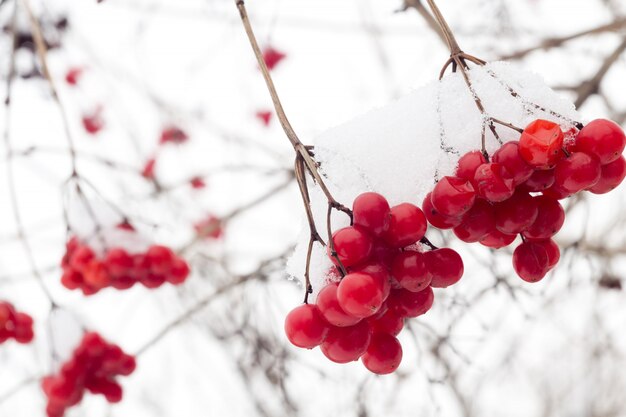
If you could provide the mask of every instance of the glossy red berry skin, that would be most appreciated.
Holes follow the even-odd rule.
[[[389,309],[393,311],[399,316],[409,318],[414,318],[424,314],[432,307],[434,299],[434,294],[430,286],[419,292],[413,292],[403,289],[396,289],[392,290],[387,302]]]
[[[386,266],[387,264],[375,261],[369,261],[356,267],[348,269],[350,273],[360,273],[369,275],[373,277],[374,279],[382,289],[383,297],[383,301],[388,297],[391,285],[390,280],[391,282],[389,267]]]
[[[425,215],[419,207],[408,203],[403,203],[391,208],[390,215],[390,221],[389,228],[384,235],[384,239],[390,246],[398,248],[410,245],[418,241],[424,237],[427,229],[427,221]]]
[[[404,288],[410,291],[417,292],[421,291],[427,287],[431,281],[431,275],[427,264],[425,255],[419,252],[411,251],[404,251],[396,256],[392,264],[391,271],[393,278]]]
[[[548,268],[551,269],[555,267],[558,263],[560,259],[560,250],[558,246],[554,240],[550,239],[546,239],[544,240],[539,240],[534,242],[540,245],[545,249],[548,256]]]
[[[479,241],[484,246],[494,249],[499,249],[510,245],[516,239],[516,235],[505,234],[496,229]]]
[[[601,173],[600,178],[596,184],[587,190],[595,194],[605,194],[620,185],[626,176],[626,159],[621,155],[619,158],[601,167]]]
[[[327,358],[336,363],[346,363],[358,360],[366,351],[371,339],[371,330],[368,322],[364,320],[350,327],[332,327],[329,331],[324,342],[320,346],[322,352]]]
[[[556,165],[555,172],[555,186],[568,192],[575,193],[593,186],[599,181],[601,174],[601,168],[600,161],[595,156],[580,152],[574,152],[568,157],[562,160]]]
[[[445,288],[458,282],[463,275],[464,267],[462,259],[458,253],[452,249],[448,248],[441,248],[426,252],[425,255],[427,264],[432,276],[431,286],[437,288]]]
[[[567,198],[574,194],[571,192],[564,189],[560,186],[555,183],[551,186],[542,192],[543,195],[552,199],[557,200],[562,200]]]
[[[388,230],[390,221],[390,207],[387,201],[382,195],[372,192],[367,192],[359,195],[353,202],[353,221],[354,225],[359,226],[367,230],[374,236],[379,236]]]
[[[171,270],[173,262],[176,257],[174,253],[170,248],[160,245],[152,245],[146,253],[146,257],[152,273],[163,275],[168,274]]]
[[[308,304],[303,304],[293,309],[286,317],[284,327],[287,337],[292,344],[298,347],[310,349],[320,345],[324,340],[329,330],[329,326],[322,316],[316,305]]]
[[[545,190],[549,188],[555,183],[554,169],[549,170],[536,170],[519,188],[523,190],[529,192],[540,192]]]
[[[501,202],[511,197],[515,190],[515,186],[513,177],[502,164],[494,163],[488,163],[480,166],[476,171],[473,184],[475,185],[477,195],[491,202]]]
[[[349,226],[341,229],[335,232],[332,237],[335,250],[339,259],[346,268],[357,264],[367,259],[373,247],[373,240],[366,231],[360,228]],[[334,263],[336,260],[329,252],[329,256]],[[331,249],[329,244],[328,251],[330,252]]]
[[[354,317],[365,318],[373,315],[379,310],[383,302],[383,289],[380,281],[375,278],[371,275],[357,272],[352,272],[343,277],[337,289],[337,297],[340,307],[346,312]]]
[[[626,136],[620,126],[609,120],[601,119],[597,119],[586,125],[578,134],[575,141],[576,150],[596,156],[602,165],[607,164],[619,158],[625,149],[626,143]]]
[[[497,204],[495,207],[496,228],[501,232],[505,234],[514,235],[523,231],[533,224],[537,217],[538,213],[537,201],[528,193],[520,192],[516,192],[511,198],[503,202]]]
[[[524,130],[519,141],[519,152],[521,157],[531,166],[538,169],[547,169],[555,165],[564,155],[562,150],[564,134],[558,125],[550,121],[538,119],[529,124]]]
[[[459,217],[466,213],[473,205],[476,198],[476,193],[470,181],[457,177],[445,176],[435,186],[431,194],[431,201],[434,208],[440,213],[445,216],[452,217]]]
[[[474,177],[476,169],[481,165],[488,162],[481,151],[475,150],[467,153],[460,158],[458,162],[457,168],[455,172],[455,176],[469,181],[472,181]]]
[[[400,342],[393,335],[382,333],[374,333],[367,350],[361,359],[363,364],[370,372],[381,375],[392,373],[398,368],[401,362],[403,353]]]
[[[516,186],[524,182],[530,178],[535,171],[533,167],[527,164],[525,160],[521,156],[519,152],[519,142],[515,141],[509,141],[511,142],[504,143],[494,154],[492,158],[492,162],[502,165],[510,174],[513,178],[513,184]]]
[[[386,333],[391,335],[396,336],[400,333],[404,325],[404,319],[394,310],[387,309],[384,314],[379,317],[372,317],[368,319],[373,333]]]
[[[523,236],[529,239],[547,239],[555,235],[561,228],[565,219],[565,213],[562,207],[558,201],[546,196],[538,196],[533,198],[535,198],[537,202],[538,214],[536,219],[531,226],[522,232]]]
[[[446,216],[442,214],[437,210],[433,207],[431,199],[432,193],[428,193],[423,201],[422,208],[429,223],[435,227],[441,229],[449,229],[454,227],[458,225],[462,222],[462,217],[452,217]]]
[[[549,258],[546,250],[543,245],[532,242],[524,242],[515,249],[512,260],[515,271],[525,282],[535,282],[539,281],[545,276],[549,269]]]
[[[126,250],[119,248],[112,248],[106,253],[104,261],[107,270],[112,276],[116,277],[120,277],[126,275],[133,266],[133,260]]]
[[[455,235],[461,240],[468,243],[477,242],[495,229],[495,212],[492,205],[483,199],[477,199],[473,207],[464,215],[462,223],[454,228]]]
[[[338,283],[330,283],[320,290],[317,296],[316,303],[320,312],[326,321],[332,325],[338,327],[347,327],[352,326],[359,322],[361,319],[353,316],[344,311],[339,304],[337,297],[337,293]]]

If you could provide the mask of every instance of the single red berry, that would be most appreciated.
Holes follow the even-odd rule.
[[[481,151],[475,150],[467,153],[460,158],[458,162],[457,168],[455,172],[455,176],[469,181],[473,180],[476,170],[479,166],[487,162],[486,158]]]
[[[524,130],[519,141],[519,152],[522,158],[530,165],[536,168],[543,169],[547,169],[555,165],[564,155],[562,150],[564,135],[558,124],[545,120],[538,119],[529,124]]]
[[[292,344],[298,347],[311,349],[321,344],[325,339],[329,331],[329,326],[322,316],[316,305],[309,304],[303,304],[293,309],[286,317],[284,327],[287,337]]]
[[[369,256],[373,247],[373,240],[365,230],[359,227],[350,226],[341,229],[335,232],[332,237],[334,248],[338,258],[345,267],[349,267],[360,263],[366,260]],[[336,259],[332,254],[330,244],[327,247],[328,254],[331,260],[336,264]]]
[[[192,177],[189,181],[189,183],[193,189],[202,189],[206,187],[206,183],[202,177],[201,177],[195,176],[197,177]]]
[[[555,185],[560,188],[571,193],[576,193],[580,191],[591,187],[599,181],[601,174],[601,168],[600,161],[594,156],[581,152],[574,152],[568,157],[562,160],[556,165],[555,172]]]
[[[428,193],[424,199],[422,204],[422,208],[429,223],[435,227],[441,229],[449,229],[454,227],[458,225],[462,222],[462,217],[452,217],[446,216],[442,214],[437,210],[433,207],[431,199],[432,193]]]
[[[558,201],[546,196],[538,196],[533,198],[537,201],[538,214],[536,219],[531,226],[522,232],[523,236],[529,239],[546,239],[555,235],[561,228],[565,219],[565,213],[562,207]]]
[[[369,231],[374,236],[379,236],[383,233],[388,230],[390,222],[390,207],[387,201],[382,195],[372,192],[367,192],[359,195],[353,202],[353,221],[354,225],[363,227]]]
[[[524,192],[516,192],[511,198],[503,202],[499,203],[495,206],[496,228],[501,232],[505,234],[519,234],[533,224],[537,217],[538,213],[537,201],[529,194]]]
[[[541,192],[545,196],[555,200],[562,200],[567,198],[574,194],[571,192],[564,189],[556,183]]]
[[[477,199],[474,205],[463,217],[462,223],[454,228],[455,235],[461,240],[468,243],[476,242],[480,241],[483,237],[492,232],[495,228],[495,213],[492,205],[483,199]]]
[[[132,258],[125,249],[118,248],[113,248],[106,252],[104,262],[105,266],[109,274],[115,277],[120,277],[126,275],[132,268],[134,263]]]
[[[495,229],[480,240],[480,243],[484,246],[495,249],[499,249],[505,247],[509,245],[516,239],[516,235],[505,234],[496,229]]]
[[[374,261],[370,261],[357,267],[350,268],[349,271],[351,273],[355,272],[369,275],[373,277],[378,284],[382,288],[383,300],[384,300],[388,297],[391,287],[391,282],[389,268],[383,263]]]
[[[393,261],[391,268],[391,272],[394,279],[404,288],[410,291],[417,292],[421,291],[426,288],[430,283],[432,278],[427,264],[425,255],[419,252],[413,251],[405,251],[398,254]]]
[[[164,128],[161,132],[159,140],[159,144],[163,145],[168,143],[177,144],[181,144],[187,141],[189,137],[185,131],[180,128],[176,126],[169,126]]]
[[[168,282],[174,285],[178,285],[183,283],[187,278],[190,272],[189,264],[183,259],[178,257],[175,257],[172,262],[170,270],[166,278]]]
[[[360,321],[361,319],[353,316],[344,311],[340,305],[337,296],[338,283],[330,283],[320,290],[317,296],[316,303],[320,312],[327,322],[336,327],[345,327],[352,326]]]
[[[492,162],[500,164],[510,173],[513,178],[513,182],[515,186],[519,185],[529,179],[535,171],[533,167],[526,163],[526,162],[521,156],[519,152],[519,142],[515,141],[511,141],[502,145],[494,154],[492,158]]]
[[[621,155],[619,158],[601,167],[601,175],[599,181],[588,190],[595,194],[603,194],[608,192],[620,185],[626,176],[626,159]]]
[[[273,70],[286,56],[284,53],[270,46],[267,47],[262,50],[262,56],[264,61],[266,65],[269,70]]]
[[[431,308],[434,300],[434,294],[430,286],[419,292],[413,292],[403,289],[396,289],[392,290],[387,302],[390,310],[402,317],[407,317],[414,318],[424,314]]]
[[[511,197],[515,190],[514,180],[512,176],[503,165],[496,163],[488,163],[480,166],[476,171],[473,184],[475,185],[477,195],[478,195],[491,202],[501,202]]]
[[[383,302],[383,289],[380,281],[371,275],[357,272],[352,272],[343,277],[339,284],[337,291],[337,298],[342,309],[349,314],[356,317],[363,318],[371,316],[379,310]]]
[[[144,178],[149,179],[155,179],[155,175],[156,159],[154,158],[149,158],[142,169],[141,174]]]
[[[90,286],[95,290],[98,290],[107,287],[111,281],[111,277],[106,270],[105,266],[101,261],[94,259],[87,266],[83,271],[83,276],[84,282]]]
[[[68,70],[65,75],[65,80],[69,85],[74,86],[78,84],[79,79],[82,74],[84,70],[84,69],[80,67],[73,67],[69,69]]]
[[[519,188],[523,190],[529,192],[540,192],[545,190],[549,188],[555,183],[554,169],[549,170],[536,170]]]
[[[626,136],[620,126],[609,120],[601,119],[597,119],[586,125],[578,134],[575,142],[577,151],[584,152],[596,156],[602,165],[604,165],[614,161],[620,157],[624,150],[626,145]]]
[[[86,132],[92,135],[96,134],[103,129],[104,125],[104,121],[101,116],[101,112],[102,111],[98,110],[92,114],[82,116],[82,123],[84,128]]]
[[[381,375],[392,373],[398,368],[401,362],[403,353],[400,342],[392,335],[384,333],[374,333],[367,349],[361,359],[365,367],[371,372]]]
[[[462,259],[458,253],[452,249],[448,248],[441,248],[426,252],[425,254],[427,266],[431,273],[432,277],[431,286],[437,288],[444,288],[454,284],[460,280],[464,271],[464,267]]]
[[[391,208],[390,215],[390,221],[388,230],[384,234],[384,239],[391,247],[405,247],[418,241],[424,237],[427,229],[427,221],[425,215],[419,207],[408,203],[403,203]]]
[[[92,249],[88,246],[84,245],[80,245],[72,254],[70,259],[69,264],[74,270],[81,272],[88,266],[91,261],[95,259],[95,254]]]
[[[548,268],[551,269],[557,265],[560,259],[560,250],[556,242],[552,239],[547,239],[543,240],[538,240],[534,242],[540,245],[545,249],[548,256]]]
[[[474,188],[468,180],[456,177],[445,176],[436,184],[431,194],[431,201],[434,208],[440,213],[448,217],[459,217],[468,211],[473,205],[476,197],[476,193]]]
[[[169,274],[171,270],[173,262],[176,256],[170,248],[160,245],[151,245],[145,255],[151,271],[153,274],[165,275]]]
[[[362,321],[350,327],[331,327],[325,340],[320,347],[323,354],[332,361],[338,363],[346,363],[357,360],[364,354],[371,340],[371,330],[367,321]]]
[[[255,113],[255,117],[265,126],[269,126],[273,114],[271,111],[265,110],[260,110]]]
[[[540,280],[545,276],[549,269],[549,260],[547,252],[543,245],[532,242],[523,242],[514,251],[512,260],[515,271],[524,281],[531,282],[536,282]]]
[[[395,310],[391,310],[387,309],[384,314],[378,317],[379,315],[368,318],[368,321],[371,327],[373,333],[386,333],[391,335],[396,336],[400,333],[403,327],[404,323],[404,319]]]

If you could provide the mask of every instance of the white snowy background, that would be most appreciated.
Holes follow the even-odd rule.
[[[434,310],[407,325],[400,338],[404,349],[404,362],[395,376],[378,377],[368,374],[358,362],[342,366],[329,363],[318,350],[300,351],[288,345],[281,331],[284,314],[302,300],[302,290],[288,275],[283,261],[269,264],[267,278],[253,279],[221,295],[156,343],[147,344],[162,329],[201,300],[271,258],[291,253],[303,227],[302,202],[290,174],[294,154],[275,119],[267,129],[253,115],[272,106],[232,0],[59,0],[32,3],[41,19],[67,14],[71,27],[62,39],[62,48],[49,53],[50,64],[78,151],[78,171],[91,185],[82,185],[91,202],[103,212],[111,211],[107,201],[124,210],[148,238],[180,249],[194,237],[193,223],[212,213],[222,217],[278,187],[271,197],[227,222],[222,240],[193,245],[185,254],[195,268],[186,285],[177,288],[106,290],[88,298],[61,286],[59,264],[66,238],[65,206],[78,228],[87,220],[76,207],[74,189],[65,183],[71,169],[62,120],[44,79],[14,80],[9,119],[0,111],[0,130],[8,128],[12,148],[0,147],[0,296],[35,317],[37,338],[32,345],[0,345],[0,417],[44,416],[45,399],[36,380],[53,370],[77,342],[82,326],[98,331],[130,353],[140,352],[137,371],[123,381],[124,401],[111,407],[101,398],[88,395],[67,417],[176,416],[625,416],[626,296],[598,284],[607,277],[624,278],[626,188],[573,203],[558,239],[565,249],[556,271],[539,284],[524,284],[512,271],[509,252],[497,253],[429,231],[435,243],[447,242],[464,255],[465,278],[453,288],[437,292]],[[288,55],[272,73],[291,122],[304,142],[318,145],[333,186],[347,205],[361,186],[389,194],[392,201],[421,202],[435,164],[452,167],[438,152],[432,84],[449,52],[415,9],[402,12],[400,0],[249,0],[249,13],[261,44],[274,46]],[[618,0],[439,0],[440,5],[464,50],[487,60],[495,60],[550,38],[576,33],[626,16],[626,4]],[[625,35],[607,33],[579,39],[549,51],[535,51],[514,64],[523,81],[533,72],[559,91],[559,100],[539,88],[535,96],[575,117],[567,103],[577,99],[569,88],[593,77]],[[597,117],[619,117],[626,109],[626,63],[622,55],[603,79],[600,95],[591,96],[579,110],[582,122]],[[471,99],[453,96],[443,101],[450,138],[461,150],[480,146],[479,132],[463,128],[477,119]],[[176,122],[191,135],[188,143],[159,149],[156,173],[162,191],[138,175],[145,161],[155,154],[162,126]],[[323,153],[334,145],[344,158],[373,158],[367,185],[351,168]],[[96,136],[86,135],[80,123],[81,115],[92,111],[101,104],[106,127]],[[485,90],[491,111],[523,124],[512,103]],[[34,271],[15,221],[10,183],[16,191],[18,210],[35,263]],[[10,35],[1,34],[0,70],[5,80],[9,65]],[[73,65],[87,68],[77,88],[63,83],[64,72]],[[206,190],[192,190],[185,182],[194,175],[206,176]],[[17,52],[18,71],[33,66],[32,53]],[[14,0],[0,8],[2,26],[10,21]],[[37,274],[61,308],[52,311]],[[302,256],[294,257],[289,272],[302,270]],[[28,32],[27,18],[20,12],[18,26]],[[431,152],[410,157],[417,147]],[[452,75],[449,86],[461,83]]]

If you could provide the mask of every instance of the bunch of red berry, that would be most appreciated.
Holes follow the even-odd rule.
[[[62,260],[63,275],[60,282],[68,289],[81,289],[85,295],[91,295],[106,287],[111,287],[121,290],[131,288],[134,284],[139,282],[148,288],[156,288],[167,282],[176,285],[182,284],[186,279],[189,273],[189,267],[185,260],[174,253],[170,248],[159,245],[151,245],[145,253],[136,253],[132,254],[121,248],[108,249],[103,258],[99,258],[92,248],[74,237],[67,243],[66,252]]]
[[[128,376],[135,370],[136,364],[134,357],[123,352],[119,346],[108,343],[98,333],[90,332],[85,334],[79,346],[75,349],[71,358],[63,364],[59,372],[55,375],[45,377],[42,382],[42,387],[46,396],[48,397],[47,412],[48,417],[62,417],[66,409],[77,404],[82,400],[85,390],[95,394],[102,394],[109,403],[116,403],[122,400],[122,389],[116,380],[118,375]]]
[[[423,200],[423,209],[430,223],[441,229],[452,229],[458,238],[468,243],[477,242],[496,249],[510,245],[520,233],[523,241],[513,252],[513,266],[519,276],[527,282],[538,282],[557,264],[560,257],[559,248],[551,238],[559,231],[565,221],[565,214],[559,200],[585,190],[598,194],[606,193],[619,185],[626,175],[626,162],[622,154],[626,144],[626,137],[619,125],[607,120],[594,120],[579,131],[570,131],[568,141],[558,124],[544,120],[536,120],[524,129],[520,140],[505,143],[495,152],[489,162],[486,154],[474,150],[460,157],[455,176],[444,176]]]
[[[31,342],[34,338],[33,325],[33,319],[28,314],[17,311],[12,304],[4,301],[0,301],[0,344],[12,338],[18,342],[23,344]]]
[[[431,287],[446,287],[457,282],[463,274],[463,265],[460,255],[448,248],[436,249],[424,238],[427,227],[427,221],[421,209],[409,203],[404,203],[391,208],[384,197],[375,193],[365,193],[358,196],[353,203],[353,225],[336,231],[332,237],[332,246],[328,244],[328,254],[339,270],[345,274],[337,283],[329,273],[330,282],[319,291],[315,305],[304,304],[291,311],[285,319],[285,332],[293,345],[309,349],[319,346],[326,357],[337,363],[346,363],[360,359],[367,369],[376,374],[392,373],[399,365],[402,358],[402,347],[396,337],[403,328],[405,319],[419,316],[427,312],[432,305],[434,297]],[[422,252],[421,240],[433,249]]]

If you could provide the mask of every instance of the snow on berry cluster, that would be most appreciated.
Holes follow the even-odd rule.
[[[19,343],[25,344],[31,342],[34,336],[33,327],[33,319],[27,314],[16,310],[13,305],[5,301],[0,301],[0,344],[3,343],[9,339],[13,339]]]
[[[92,247],[73,236],[66,245],[66,252],[62,260],[63,275],[60,282],[68,289],[79,289],[86,295],[92,295],[105,288],[110,287],[121,290],[130,288],[138,282],[148,288],[158,288],[166,282],[176,285],[182,284],[186,279],[189,273],[189,267],[186,261],[174,253],[170,248],[160,245],[152,245],[144,252],[132,253],[120,247],[108,249],[103,255],[98,254]]]
[[[83,337],[79,345],[74,351],[71,358],[63,364],[57,374],[45,377],[42,382],[42,387],[48,399],[46,411],[48,417],[62,417],[67,409],[79,403],[82,399],[86,391],[104,396],[109,403],[121,402],[123,391],[116,379],[119,376],[128,376],[135,370],[136,364],[134,357],[123,352],[119,346],[107,342],[96,332],[87,332]]]
[[[420,208],[408,203],[403,203],[390,208],[386,199],[380,194],[368,192],[358,196],[353,202],[353,225],[338,230],[332,235],[333,247],[328,246],[328,255],[337,267],[328,273],[328,282],[317,295],[315,304],[304,304],[291,311],[285,320],[285,331],[290,341],[296,346],[309,349],[319,346],[326,357],[335,363],[345,363],[361,359],[367,369],[376,374],[387,374],[398,368],[402,358],[402,347],[396,337],[403,328],[404,320],[425,314],[432,305],[434,297],[432,287],[446,287],[457,282],[463,274],[463,264],[460,256],[453,250],[446,248],[424,251],[419,242],[424,238],[427,228],[426,217]],[[335,271],[343,269],[347,273],[337,282]]]
[[[424,199],[423,208],[430,224],[441,229],[452,229],[459,239],[468,243],[479,242],[485,246],[497,249],[510,245],[520,233],[523,241],[515,250],[513,256],[513,268],[524,281],[538,282],[557,264],[560,257],[559,248],[551,238],[561,229],[565,220],[565,213],[558,200],[586,190],[596,194],[606,193],[618,186],[626,175],[626,161],[622,155],[626,142],[625,134],[618,125],[608,120],[594,120],[578,132],[571,130],[568,141],[558,124],[539,119],[529,124],[524,130],[519,141],[508,141],[494,153],[490,160],[481,151],[471,151],[461,157],[454,176],[444,176]]]

